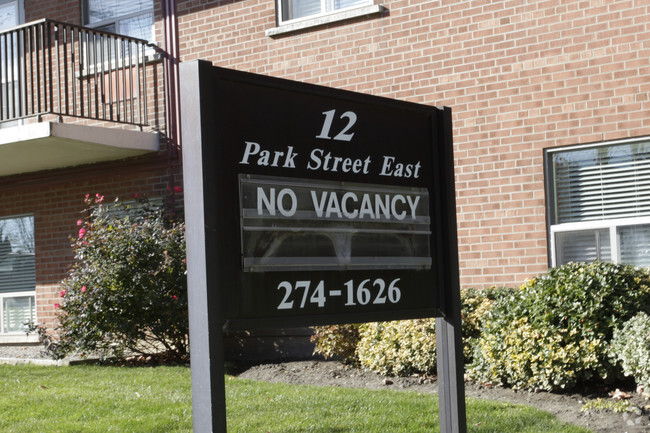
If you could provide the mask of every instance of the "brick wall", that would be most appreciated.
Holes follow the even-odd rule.
[[[543,167],[543,148],[650,134],[650,4],[644,0],[529,1],[478,1],[387,0],[383,2],[389,12],[379,17],[364,18],[274,38],[266,37],[264,31],[275,26],[275,4],[273,0],[205,1],[178,0],[178,10],[182,60],[207,59],[220,66],[325,85],[431,105],[449,105],[453,110],[461,284],[465,286],[516,285],[548,268]]]
[[[134,195],[153,197],[160,197],[167,188],[180,181],[179,166],[169,168],[165,159],[149,158],[137,167],[119,162],[65,170],[65,174],[58,173],[55,177],[48,178],[45,173],[3,179],[3,188],[0,192],[0,217],[28,214],[34,215],[36,259],[37,321],[52,326],[54,315],[54,306],[60,296],[58,282],[65,277],[73,258],[73,252],[70,246],[70,238],[78,233],[77,220],[83,216],[80,212],[84,209],[84,195],[89,194],[94,195],[98,193],[105,195],[106,201],[111,201],[118,197],[124,200],[132,200]],[[168,176],[171,171],[176,176]]]
[[[81,24],[81,0],[61,0],[53,1],[31,0],[24,0],[25,14],[25,21],[29,22],[45,18],[56,20],[72,24]]]

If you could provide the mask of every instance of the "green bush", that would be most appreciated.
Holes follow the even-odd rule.
[[[326,359],[333,358],[338,358],[347,363],[356,363],[356,347],[359,340],[359,324],[344,324],[340,325],[318,326],[313,328],[314,333],[310,339],[315,346],[314,353],[323,355]]]
[[[496,299],[503,296],[513,290],[508,288],[501,288],[492,287],[483,289],[469,288],[461,289],[461,309],[462,331],[464,362],[469,363],[473,359],[474,349],[481,335],[483,323]]]
[[[482,335],[476,345],[474,362],[468,369],[469,375],[477,381],[511,386],[515,388],[550,390],[567,389],[587,380],[604,380],[616,377],[620,371],[608,355],[608,345],[615,329],[638,312],[650,308],[650,276],[646,271],[629,266],[604,263],[571,263],[553,269],[539,278],[528,282],[519,289],[501,295],[493,305],[484,323]]]
[[[182,221],[174,221],[165,207],[155,206],[143,199],[136,207],[116,201],[109,205],[103,204],[103,195],[86,196],[86,217],[77,221],[79,231],[72,241],[76,260],[67,277],[61,283],[60,300],[56,303],[58,323],[53,332],[41,328],[40,333],[53,358],[61,358],[70,353],[95,354],[105,357],[120,357],[126,353],[154,356],[164,355],[166,360],[180,361],[187,357],[188,322],[184,230]]]
[[[647,386],[650,385],[650,318],[646,313],[641,312],[624,324],[622,328],[615,330],[611,346],[611,354],[614,359],[621,362],[624,374],[627,376],[633,376],[636,382]]]

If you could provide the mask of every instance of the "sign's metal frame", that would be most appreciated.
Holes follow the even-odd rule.
[[[466,432],[457,253],[451,115],[449,108],[437,108],[218,68],[202,60],[181,64],[181,101],[191,347],[194,432],[226,432],[223,338],[224,329],[253,329],[270,325],[297,326],[427,317],[436,317],[441,432]],[[269,257],[264,236],[272,238],[280,231],[291,233],[309,232],[315,237],[346,244],[332,256],[311,250],[307,242],[288,239],[290,250],[298,245],[307,245],[306,257],[293,263],[291,256]],[[367,253],[387,233],[407,246],[405,253],[388,248],[384,257],[370,258]],[[351,234],[360,233],[363,258],[350,253]]]

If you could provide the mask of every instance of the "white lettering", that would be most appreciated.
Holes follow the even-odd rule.
[[[264,215],[263,206],[267,209],[270,215],[275,216],[275,188],[271,188],[270,191],[271,197],[269,198],[262,187],[257,187],[257,211],[258,215]]]
[[[336,213],[339,218],[343,217],[342,216],[340,206],[337,195],[334,193],[329,193],[330,196],[326,213],[326,218],[330,218],[332,214],[332,213]]]
[[[342,202],[342,210],[345,217],[349,219],[353,219],[357,217],[357,216],[359,212],[356,208],[352,213],[348,209],[347,203],[349,199],[351,199],[356,203],[358,200],[357,195],[351,192],[348,192],[343,195]]]
[[[398,194],[394,196],[393,197],[391,201],[391,212],[394,217],[398,220],[403,220],[406,216],[406,211],[403,211],[399,213],[397,211],[396,201],[402,201],[400,202],[405,203],[406,201],[403,195],[399,194]]]
[[[240,164],[250,165],[249,159],[254,156],[258,157],[256,163],[259,166],[265,166],[289,168],[296,168],[295,163],[295,158],[298,154],[293,151],[293,146],[287,146],[286,152],[282,151],[275,151],[263,150],[259,144],[254,142],[245,142],[246,146]]]
[[[375,199],[375,204],[377,216],[378,219],[383,212],[384,219],[390,219],[390,196],[387,194],[384,195],[384,202],[378,194],[376,194]]]
[[[326,192],[322,192],[320,201],[317,200],[316,191],[311,190],[311,194],[312,200],[314,207],[315,212],[316,210],[317,217],[322,218],[325,205],[325,202],[327,193]]]
[[[260,149],[260,145],[254,142],[246,142],[246,147],[243,158],[240,162],[240,164],[249,164],[248,159],[250,156],[259,153]]]
[[[334,191],[324,191],[310,190],[312,205],[317,218],[324,218],[369,219],[373,220],[380,219],[389,220],[393,219],[403,220],[409,216],[415,220],[417,216],[417,208],[421,197],[416,195],[359,193],[350,191],[338,194]],[[282,199],[281,195],[287,194],[291,197],[292,208],[287,210],[280,204],[276,205],[281,213],[286,216],[284,212],[291,215],[295,213],[297,198],[294,192],[288,188],[278,192],[278,202]],[[271,204],[265,206],[275,209],[274,200],[274,192],[272,188],[270,200],[258,193],[258,214],[260,206],[270,201]]]
[[[276,199],[276,189],[272,187],[269,189],[270,195],[267,195],[262,187],[257,187],[257,211],[258,215],[263,215],[265,208],[271,216],[276,216],[276,209],[278,209],[283,216],[290,217],[294,215],[297,209],[297,197],[291,189],[287,188],[282,189],[277,195],[277,202]],[[286,209],[284,197],[289,197],[290,201],[290,206]]]
[[[372,205],[369,194],[364,194],[362,197],[361,210],[360,208],[359,217],[361,219],[363,219],[365,215],[369,215],[370,219],[375,219],[376,217],[374,212],[372,208]]]
[[[411,211],[411,215],[412,219],[416,220],[416,209],[420,199],[420,196],[415,196],[413,199],[413,196],[408,195],[406,196],[408,203],[409,207]]]
[[[278,208],[281,214],[286,217],[290,217],[294,215],[297,209],[297,198],[295,194],[292,190],[288,188],[284,188],[278,193],[277,198],[277,202]],[[291,202],[289,209],[285,209],[284,203],[284,199],[287,195],[290,198]]]
[[[382,166],[380,173],[381,176],[401,177],[408,178],[419,178],[420,174],[419,171],[421,167],[421,162],[419,161],[414,164],[406,164],[399,162],[395,163],[395,157],[389,156],[384,156]]]
[[[326,152],[322,149],[315,148],[310,154],[310,160],[307,165],[307,169],[312,170],[320,170],[328,172],[339,172],[361,174],[369,174],[371,160],[370,155],[364,159],[345,158],[338,156],[333,156],[330,152],[324,153]]]

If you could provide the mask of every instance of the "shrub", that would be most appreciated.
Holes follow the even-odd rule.
[[[650,318],[646,313],[641,312],[628,321],[619,329],[615,330],[610,350],[613,358],[622,363],[623,373],[627,376],[633,376],[636,382],[647,386],[650,385]]]
[[[347,363],[356,363],[356,347],[359,340],[359,324],[344,324],[340,325],[318,326],[313,328],[314,332],[310,340],[315,346],[314,353],[323,355],[326,359],[331,358],[339,358]]]
[[[639,311],[648,308],[650,299],[650,277],[646,271],[629,266],[604,263],[583,264],[570,263],[553,269],[539,278],[528,282],[519,289],[499,297],[490,310],[475,351],[475,359],[468,372],[475,380],[521,388],[550,390],[567,389],[587,380],[614,378],[620,370],[608,357],[608,344],[616,328]]]
[[[369,323],[360,326],[360,338],[357,348],[357,357],[362,366],[378,373],[391,375],[404,376],[416,373],[432,374],[436,370],[436,362],[435,319],[418,319],[398,321]]]
[[[461,316],[462,324],[463,352],[465,364],[471,362],[474,352],[474,348],[481,335],[481,330],[483,326],[483,322],[487,316],[495,300],[512,290],[507,288],[501,288],[491,287],[483,289],[469,288],[461,289]]]
[[[357,362],[366,368],[384,374],[406,375],[413,374],[430,374],[436,371],[435,319],[424,320],[385,322],[360,325],[339,325],[315,327],[312,340],[315,344],[315,353],[319,353],[327,357],[338,357],[348,362]],[[482,289],[461,289],[463,348],[465,361],[471,360],[473,347],[480,335],[482,322],[495,299],[507,289],[496,288]]]
[[[170,220],[170,214],[163,206],[155,206],[144,200],[134,207],[117,201],[110,205],[103,204],[103,196],[86,197],[86,217],[78,221],[79,231],[72,242],[76,260],[67,277],[61,283],[60,301],[56,304],[58,323],[53,333],[41,328],[41,335],[45,340],[46,346],[54,358],[61,358],[70,353],[90,354],[95,353],[103,357],[122,356],[127,353],[158,357],[162,352],[168,360],[181,361],[187,356],[188,323],[184,231],[184,223]]]

